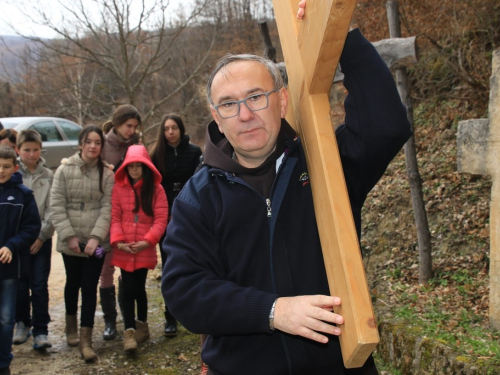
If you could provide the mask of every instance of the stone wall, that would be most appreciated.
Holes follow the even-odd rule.
[[[391,322],[381,321],[379,325],[380,342],[377,347],[377,354],[382,358],[384,362],[391,365],[405,375],[477,375],[500,374],[500,365],[495,365],[490,363],[486,360],[477,359],[473,357],[460,356],[453,352],[451,348],[445,342],[437,340],[432,340],[423,336],[422,330],[417,327],[412,327],[402,322]]]

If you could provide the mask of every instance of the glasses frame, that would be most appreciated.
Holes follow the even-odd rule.
[[[269,95],[275,92],[279,92],[281,88],[276,88],[272,90],[267,92],[254,94],[244,99],[238,101],[234,100],[225,102],[218,105],[213,105],[213,107],[217,112],[219,116],[223,119],[227,119],[235,117],[239,115],[240,111],[240,107],[242,103],[246,106],[249,111],[254,112],[263,110],[269,107]],[[255,110],[251,109],[247,104],[247,100],[259,95],[265,95],[267,102],[266,106],[262,108]],[[228,104],[229,103],[233,103],[238,104],[237,110],[236,114],[229,116],[224,116],[220,113],[219,108],[220,106]]]

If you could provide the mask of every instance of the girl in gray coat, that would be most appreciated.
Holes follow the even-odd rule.
[[[62,253],[66,271],[65,299],[66,313],[66,332],[68,345],[77,346],[79,342],[83,358],[89,363],[98,359],[92,347],[92,333],[97,300],[97,287],[104,260],[102,251],[109,251],[109,234],[111,211],[111,196],[114,183],[114,174],[100,158],[104,143],[104,136],[101,129],[94,126],[83,128],[79,136],[79,152],[63,162],[56,172],[51,193],[51,207],[53,224],[58,235],[57,250]],[[80,328],[80,339],[78,342],[77,315],[79,290],[82,294]]]

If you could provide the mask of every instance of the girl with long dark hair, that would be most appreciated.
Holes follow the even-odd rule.
[[[140,140],[139,134],[139,130],[141,126],[141,117],[139,112],[135,106],[129,104],[125,104],[117,107],[113,113],[112,118],[104,123],[102,127],[106,140],[103,150],[102,158],[111,165],[115,173],[122,163],[128,149],[132,145],[138,144]],[[101,306],[105,323],[105,328],[103,334],[104,340],[110,340],[115,338],[117,334],[116,325],[117,312],[116,307],[116,297],[114,282],[114,267],[110,266],[111,257],[111,253],[106,255],[100,278],[100,296]],[[122,293],[119,286],[119,301]]]
[[[145,147],[140,145],[134,145],[129,148],[123,163],[116,173],[116,183],[113,190],[112,200],[111,243],[114,248],[110,266],[118,266],[121,270],[123,298],[122,305],[122,313],[124,317],[125,330],[124,335],[124,351],[133,352],[137,350],[137,344],[147,340],[149,336],[147,317],[148,304],[145,286],[148,269],[154,269],[157,263],[156,246],[166,229],[168,214],[168,205],[164,190],[160,183],[161,175],[153,165]],[[137,307],[137,321],[135,313]]]
[[[62,253],[66,272],[65,298],[66,314],[66,333],[68,346],[75,346],[79,344],[83,358],[88,362],[94,362],[98,358],[92,347],[92,336],[97,300],[97,288],[104,259],[102,251],[109,251],[109,232],[111,217],[111,196],[114,183],[114,173],[100,157],[105,142],[102,130],[94,125],[83,128],[79,135],[79,152],[67,159],[63,160],[61,165],[56,171],[51,191],[50,206],[52,213],[52,221],[58,235],[57,250]],[[80,322],[80,336],[78,341],[77,317],[79,292],[82,296]]]
[[[180,116],[172,113],[162,117],[158,131],[156,143],[151,151],[151,156],[153,163],[161,174],[162,178],[162,184],[167,196],[169,207],[169,219],[171,216],[171,210],[175,199],[184,185],[195,172],[200,163],[200,158],[202,154],[200,147],[190,143],[190,138],[185,133],[185,126]],[[167,307],[165,307],[165,319],[164,336],[175,336],[177,333],[177,321],[170,313]],[[166,260],[165,253],[161,249],[162,267]],[[165,233],[160,240],[160,248],[165,237]]]

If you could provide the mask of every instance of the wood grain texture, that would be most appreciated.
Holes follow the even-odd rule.
[[[298,0],[273,0],[280,38],[289,79],[290,104],[287,119],[300,135],[306,154],[316,215],[323,253],[331,294],[342,298],[342,306],[335,311],[345,317],[345,324],[341,326],[342,332],[340,339],[344,363],[347,368],[361,367],[379,342],[378,331],[376,325],[365,273],[334,132],[330,117],[328,95],[348,31],[352,15],[356,5],[356,0],[308,0],[305,19],[298,21],[295,16],[298,8]]]

